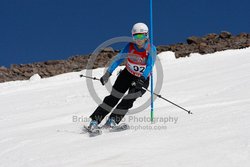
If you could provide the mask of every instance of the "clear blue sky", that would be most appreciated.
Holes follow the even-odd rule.
[[[130,35],[132,25],[137,22],[144,22],[149,24],[149,0],[66,0],[0,0],[0,66],[4,66],[9,67],[10,64],[24,64],[49,60],[66,59],[73,55],[90,53],[100,44],[106,40],[114,37]],[[250,0],[154,0],[154,45],[169,44],[180,42],[185,42],[186,38],[193,35],[200,36],[213,32],[218,33],[223,30],[226,30],[236,34],[243,32],[249,33],[250,27]]]

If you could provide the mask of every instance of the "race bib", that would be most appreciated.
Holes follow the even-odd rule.
[[[128,71],[132,74],[138,77],[140,77],[142,75],[146,68],[146,65],[141,65],[137,64],[127,61],[127,65],[126,66]]]

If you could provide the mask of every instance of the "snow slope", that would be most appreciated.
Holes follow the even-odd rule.
[[[93,112],[97,105],[88,92],[85,78],[80,78],[78,73],[69,73],[46,79],[41,79],[37,76],[29,81],[17,81],[0,84],[0,167],[32,167],[36,166],[53,167],[57,166],[64,167],[70,166],[75,167],[136,166],[147,166],[192,167],[250,167],[250,53],[250,48],[238,50],[230,50],[207,55],[193,55],[189,58],[175,59],[173,52],[166,52],[159,55],[164,71],[164,81],[161,95],[192,111],[194,115],[189,115],[178,108],[160,99],[155,100],[155,117],[159,120],[152,124],[148,121],[150,109],[136,114],[126,116],[124,121],[130,124],[133,129],[127,131],[115,133],[105,133],[101,136],[90,138],[86,135],[79,134],[81,126],[88,123],[85,119]],[[96,80],[95,87],[101,98],[105,97],[109,92]],[[151,94],[147,94],[136,101],[135,108],[149,98]],[[93,76],[100,77],[103,72],[103,69],[96,69]],[[111,79],[113,83],[116,77],[112,75]],[[77,122],[72,118],[78,118]]]

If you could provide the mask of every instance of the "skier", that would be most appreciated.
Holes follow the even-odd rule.
[[[108,82],[108,80],[112,73],[122,62],[126,61],[126,67],[121,71],[114,84],[110,95],[105,97],[102,103],[96,109],[90,117],[91,121],[88,127],[89,130],[93,130],[98,128],[98,124],[110,113],[112,109],[116,106],[104,125],[107,128],[112,128],[118,125],[119,123],[128,111],[128,109],[132,108],[133,104],[137,98],[142,96],[146,92],[143,88],[148,88],[149,84],[149,77],[153,67],[155,61],[156,53],[156,48],[154,45],[152,55],[150,55],[150,45],[148,29],[147,25],[143,23],[137,23],[132,27],[132,32],[133,42],[128,43],[124,49],[117,55],[109,67],[106,72],[100,79],[101,84],[104,85]],[[128,90],[128,94],[124,96],[124,95],[127,90]],[[117,106],[117,104],[120,100],[120,102]]]

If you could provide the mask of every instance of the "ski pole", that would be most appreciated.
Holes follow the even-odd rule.
[[[189,114],[193,114],[191,111],[184,108],[169,100],[165,98],[160,95],[153,92],[153,94],[162,99],[176,106],[185,111]],[[86,76],[81,74],[80,77],[83,77],[95,80],[101,80],[95,77]],[[151,93],[151,91],[143,87],[142,89]],[[134,86],[134,83],[130,84],[133,86]]]
[[[80,77],[83,77],[95,80],[101,80],[95,77],[86,76],[82,74],[81,73]]]
[[[180,106],[169,100],[165,98],[160,95],[153,92],[153,94],[162,99],[180,108],[185,111],[189,114],[193,114],[191,111],[184,108]],[[142,88],[142,89],[147,91],[150,92],[151,92],[151,91],[145,88]]]

